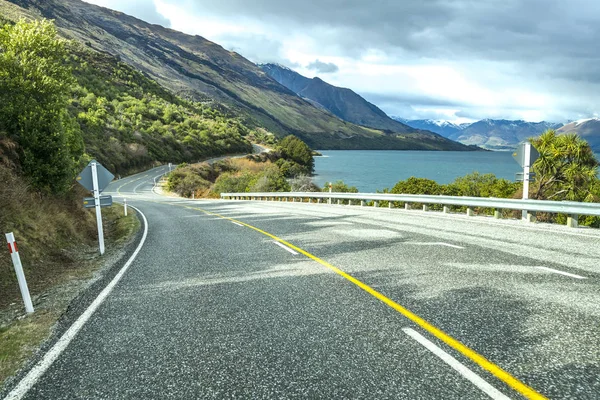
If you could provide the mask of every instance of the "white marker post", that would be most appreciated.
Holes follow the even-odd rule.
[[[171,172],[172,168],[172,163],[169,163],[168,167],[169,165],[169,172]]]
[[[531,144],[528,140],[524,144],[524,149],[523,182],[523,198],[524,200],[529,198],[529,188],[531,160]],[[528,211],[523,209],[522,214],[522,219],[527,221],[528,217]]]
[[[25,307],[27,313],[33,313],[34,310],[31,299],[19,254],[17,244],[14,237],[13,232],[5,234],[7,241],[9,250],[17,277],[20,290],[24,301]]]
[[[332,184],[333,183],[329,182],[329,193],[332,193]],[[328,204],[331,204],[332,203],[332,199],[330,198],[329,197]]]
[[[124,216],[126,217],[128,214],[127,204],[127,200],[128,199],[124,198]]]
[[[100,192],[98,183],[97,166],[97,162],[92,162],[91,165],[92,176],[93,188],[93,193],[95,201],[95,205],[97,224],[99,244],[99,250],[101,255],[103,255],[105,251],[102,220],[100,200]]]

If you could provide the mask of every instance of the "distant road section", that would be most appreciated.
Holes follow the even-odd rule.
[[[165,173],[165,166],[111,183],[106,192],[140,208],[149,222],[146,242],[122,278],[65,349],[25,394],[25,399],[104,399],[133,398],[158,399],[233,398],[491,399],[546,398],[597,399],[600,392],[600,235],[599,231],[452,215],[442,216],[424,212],[298,203],[191,200],[158,196],[152,190],[154,178]]]

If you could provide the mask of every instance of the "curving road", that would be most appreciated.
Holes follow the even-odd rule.
[[[21,388],[25,399],[177,399],[232,398],[497,399],[516,398],[600,399],[600,237],[599,231],[450,215],[444,216],[425,212],[297,203],[190,200],[160,196],[153,191],[153,181],[168,168],[162,167],[111,183],[106,192],[139,208],[148,220],[148,231],[145,243],[127,270],[82,328],[37,378]]]

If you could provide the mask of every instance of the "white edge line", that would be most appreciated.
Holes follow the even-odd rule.
[[[449,247],[459,249],[465,249],[465,247],[460,246],[447,243],[443,242],[406,242],[406,244],[418,245],[423,246],[434,246],[436,245]]]
[[[443,242],[437,242],[433,244],[449,247],[459,249],[464,249],[464,247],[447,243]]]
[[[546,267],[543,267],[539,266],[541,267],[534,267],[541,270],[544,270],[550,272],[567,276],[578,279],[587,279],[587,277],[585,277],[578,275],[562,271]]]
[[[241,224],[233,221],[229,221],[232,223],[238,226],[243,227],[245,226]]]
[[[481,390],[493,399],[496,400],[511,400],[509,398],[467,367],[462,364],[452,356],[440,348],[423,336],[411,328],[403,328],[403,330],[406,334],[414,339],[434,354]]]
[[[273,243],[284,249],[294,255],[298,255],[299,253],[290,248],[279,242],[274,240]]]
[[[67,347],[84,325],[91,317],[97,309],[105,300],[133,262],[137,256],[145,242],[148,231],[148,223],[144,214],[135,207],[129,206],[139,212],[143,219],[145,227],[141,241],[132,255],[126,263],[112,280],[100,293],[97,297],[51,348],[44,356],[27,374],[10,393],[6,396],[4,400],[20,400],[32,388],[39,379]]]

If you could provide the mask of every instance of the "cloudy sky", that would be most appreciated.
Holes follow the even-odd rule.
[[[488,118],[563,121],[599,116],[600,107],[600,0],[246,0],[85,0],[93,3],[128,13],[142,19],[188,33],[203,36],[258,63],[278,62],[310,77],[317,76],[337,86],[349,87],[390,114],[410,119],[427,118],[461,121]]]

